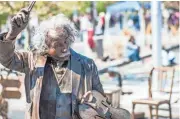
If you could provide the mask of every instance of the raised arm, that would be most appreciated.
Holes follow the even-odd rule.
[[[11,20],[10,30],[6,33],[0,34],[0,63],[7,68],[18,71],[23,72],[25,72],[25,69],[27,69],[29,65],[29,58],[32,56],[31,53],[25,52],[16,52],[15,49],[15,40],[17,36],[27,25],[29,17],[29,13],[28,10],[24,9],[23,9],[15,15]]]

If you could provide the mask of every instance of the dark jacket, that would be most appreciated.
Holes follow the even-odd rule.
[[[43,77],[44,71],[44,66],[46,62],[46,57],[40,56],[35,55],[33,52],[25,52],[15,51],[15,40],[11,41],[5,40],[4,35],[6,34],[0,34],[0,63],[4,66],[10,69],[25,73],[25,87],[27,103],[26,115],[26,119],[39,119],[39,103]],[[72,99],[72,110],[73,114],[76,107],[77,102],[76,100],[81,98],[87,91],[92,90],[96,90],[102,93],[104,93],[99,78],[97,68],[93,60],[81,55],[77,53],[73,50],[71,48],[71,68],[73,80],[72,81],[73,86]],[[38,66],[37,62],[40,58],[43,62],[44,65],[40,66]]]

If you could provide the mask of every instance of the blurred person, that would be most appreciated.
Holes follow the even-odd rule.
[[[165,66],[172,66],[176,64],[175,61],[176,57],[175,59],[175,55],[173,51],[169,51],[164,48],[166,47],[162,47],[162,65]]]
[[[98,36],[103,34],[103,32],[100,25],[100,22],[98,22],[97,26],[95,28],[95,35],[97,35]]]
[[[122,87],[122,78],[120,72],[116,69],[118,68],[111,67],[110,69],[109,67],[107,71],[109,75],[111,80],[115,82],[116,82],[116,84],[120,87]]]
[[[140,51],[140,47],[135,43],[135,39],[134,36],[131,35],[126,47],[126,54],[129,59],[129,60],[134,61],[139,61],[140,59],[140,55],[139,57]]]
[[[121,31],[123,28],[123,14],[120,14],[119,17],[119,21]]]
[[[98,36],[103,34],[104,32],[103,20],[104,19],[100,17],[102,16],[99,16],[97,21],[98,21],[96,26],[95,29],[95,35],[97,35]]]
[[[24,48],[25,42],[25,33],[23,32],[22,31],[19,35],[19,39],[18,37],[17,42],[20,47],[20,48]]]
[[[130,19],[127,21],[128,29],[135,30],[135,28],[134,23],[132,19]]]
[[[136,30],[140,30],[140,26],[139,19],[138,12],[136,11],[132,18],[133,20],[134,26]]]
[[[162,65],[165,66],[172,66],[176,64],[175,59],[176,61],[175,53],[172,51],[166,50],[164,46],[162,46],[161,54],[162,52],[161,56],[162,54]],[[150,49],[152,50],[152,45],[150,45]]]
[[[78,14],[77,14],[75,10],[75,13],[72,15],[71,22],[72,20],[75,25],[77,30],[79,31],[80,29],[80,22]]]
[[[94,32],[93,28],[89,28],[87,32],[88,32],[88,44],[90,48],[94,53],[95,50],[95,43],[94,39],[93,35],[94,37]]]
[[[83,42],[86,38],[87,32],[88,29],[91,25],[88,15],[82,15],[80,18],[80,27],[81,35],[81,39]]]
[[[105,24],[105,15],[102,11],[99,15],[98,20],[97,27],[96,25],[95,31],[95,35],[103,35],[104,34]]]
[[[179,27],[179,19],[178,14],[177,16],[174,12],[172,13],[171,13],[168,19],[168,24],[169,30],[174,34],[172,35],[176,35]]]
[[[7,68],[21,72],[25,73],[25,87],[27,107],[26,112],[26,119],[78,119],[77,114],[77,101],[81,99],[84,94],[89,91],[94,90],[98,91],[104,95],[102,85],[99,79],[97,68],[93,60],[79,54],[69,47],[74,42],[77,31],[72,23],[62,14],[53,17],[41,23],[39,27],[35,30],[32,42],[32,49],[28,51],[21,52],[14,49],[14,43],[16,38],[21,31],[27,26],[29,19],[29,13],[27,9],[23,9],[15,15],[11,20],[10,28],[8,32],[0,34],[0,63]],[[38,65],[37,61],[41,59],[42,63]]]
[[[100,16],[100,23],[102,31],[102,34],[104,34],[105,24],[105,13],[103,12],[101,12],[99,16]]]
[[[113,15],[110,16],[110,22],[109,20],[110,24],[110,27],[114,27],[115,23],[116,23],[115,18],[115,16]]]

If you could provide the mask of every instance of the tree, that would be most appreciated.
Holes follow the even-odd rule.
[[[0,26],[3,24],[5,24],[7,20],[8,16],[14,15],[13,14],[18,12],[21,8],[25,7],[28,3],[29,2],[15,2],[7,1],[3,1],[1,2],[0,3],[0,18],[1,18],[0,22]]]
[[[33,9],[37,14],[40,20],[43,20],[50,17],[51,16],[56,15],[60,13],[64,13],[66,16],[70,17],[72,14],[74,10],[76,10],[80,13],[85,13],[87,8],[90,8],[90,1],[65,1],[67,2],[61,1],[54,1],[50,2],[46,1],[37,1]],[[5,23],[8,16],[16,13],[22,8],[26,7],[30,4],[29,3],[28,1],[2,1],[4,2],[0,2],[0,19],[1,17],[0,25]],[[106,6],[111,4],[115,2],[112,1],[97,1],[96,4],[96,6],[98,13],[101,12],[105,12],[106,10]]]
[[[97,10],[98,13],[102,12],[106,12],[106,7],[111,4],[115,3],[115,1],[97,1],[96,5],[97,4],[96,6]]]
[[[72,16],[74,10],[77,10],[80,14],[85,13],[86,13],[87,8],[90,8],[90,1],[54,1],[50,2],[46,1],[37,1],[35,4],[34,8],[31,10],[36,12],[38,16],[38,19],[41,21],[50,17],[58,14],[63,13],[67,16],[69,17]],[[1,18],[0,22],[0,26],[6,23],[8,16],[10,16],[16,13],[21,9],[28,6],[29,4],[29,2],[27,1],[23,2],[25,1],[2,1],[4,2],[0,2],[0,18]],[[106,6],[113,3],[113,2],[109,1],[111,2],[98,1],[96,5],[98,6],[96,6],[98,13],[101,12],[105,12],[106,8]]]

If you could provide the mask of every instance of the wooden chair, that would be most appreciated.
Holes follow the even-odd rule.
[[[20,89],[21,83],[18,77],[19,73],[13,71],[5,68],[1,70],[7,72],[6,76],[2,76],[4,75],[0,74],[0,85],[2,85],[2,90],[0,96],[1,94],[2,98],[11,99],[19,99],[21,98],[21,94]]]
[[[135,106],[138,104],[148,105],[149,106],[150,114],[150,119],[152,119],[153,116],[156,116],[156,119],[158,119],[158,117],[166,117],[161,115],[158,115],[158,110],[170,111],[169,112],[169,118],[172,119],[171,106],[171,101],[172,93],[173,83],[174,77],[175,67],[159,67],[157,68],[153,68],[150,73],[150,75],[148,81],[148,88],[149,98],[145,99],[141,99],[133,100],[132,103],[132,117],[135,118],[135,112],[134,114]],[[156,72],[158,76],[158,80],[160,85],[158,91],[158,92],[168,94],[168,99],[158,99],[154,97],[152,95],[154,91],[152,91],[152,77],[155,71],[157,71]],[[161,105],[164,104],[168,104],[169,109],[162,109],[158,107]],[[170,81],[169,89],[167,91],[167,87],[163,85],[167,84],[167,81]],[[156,114],[154,115],[152,114],[152,110],[155,109]],[[171,71],[171,77],[169,78],[168,76],[170,73]],[[166,77],[163,77],[164,76]]]

